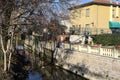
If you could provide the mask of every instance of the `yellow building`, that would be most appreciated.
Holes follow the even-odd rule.
[[[119,30],[120,32],[119,28],[120,30],[120,3],[119,5],[118,1],[114,2],[110,2],[107,0],[93,0],[93,1],[86,3],[76,6],[69,8],[71,14],[70,19],[72,26],[75,30],[78,30],[78,32],[82,33],[86,31],[88,31],[92,34],[110,33],[113,31],[111,30]]]

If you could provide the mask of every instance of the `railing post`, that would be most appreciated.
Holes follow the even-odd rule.
[[[99,54],[102,55],[103,55],[103,48],[101,46],[99,49]]]
[[[118,50],[114,48],[113,50],[114,58],[118,58]]]
[[[91,53],[91,48],[88,44],[87,48],[87,52],[90,53]]]
[[[81,45],[79,45],[79,51],[81,51]]]

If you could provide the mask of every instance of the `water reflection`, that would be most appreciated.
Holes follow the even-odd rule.
[[[80,76],[77,76],[74,74],[60,68],[52,66],[48,66],[39,70],[37,71],[39,72],[30,72],[30,73],[27,80],[89,80],[87,79],[86,79]]]
[[[28,79],[26,80],[42,80],[42,75],[41,77],[40,73],[33,71],[35,72],[30,72],[28,76]]]

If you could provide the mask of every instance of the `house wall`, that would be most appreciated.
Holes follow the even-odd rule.
[[[111,30],[109,28],[110,14],[110,6],[96,5],[91,5],[89,6],[83,7],[72,10],[70,10],[71,16],[70,20],[72,25],[75,25],[77,28],[80,24],[81,26],[81,27],[85,29],[87,23],[88,25],[89,23],[89,31],[93,33],[94,34],[96,30],[98,33],[98,35],[101,31],[102,30],[105,32],[111,33]],[[119,11],[119,17],[116,17],[116,7],[113,7],[114,11],[114,17],[112,19],[113,21],[120,22],[120,7],[118,11]],[[86,9],[90,9],[90,16],[88,17],[86,17]],[[81,14],[80,16],[80,12],[81,10]]]

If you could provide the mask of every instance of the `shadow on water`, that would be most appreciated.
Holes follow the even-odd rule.
[[[25,80],[89,80],[84,78],[80,76],[79,76],[67,71],[62,69],[58,67],[52,66],[46,66],[45,68],[41,68],[38,70],[36,71],[38,72],[32,71],[30,72],[28,78]]]
[[[30,61],[25,57],[24,52],[25,51],[18,51],[20,52],[16,51],[14,55],[12,57],[11,70],[10,68],[9,74],[11,78],[10,80],[25,80],[26,79],[28,75],[28,71],[30,67]]]
[[[42,80],[42,76],[39,72],[31,71],[33,72],[29,72],[28,77],[26,80]]]

